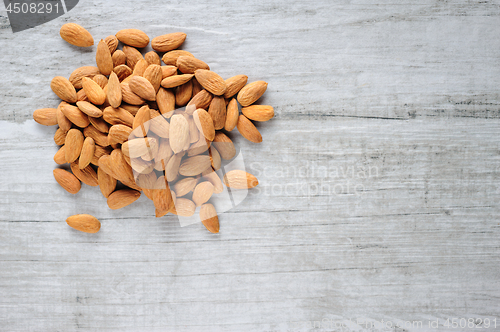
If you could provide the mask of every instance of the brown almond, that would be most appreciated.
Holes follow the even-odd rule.
[[[136,64],[133,70],[133,74],[130,76],[143,76],[144,73],[146,69],[149,65],[145,59],[140,59]]]
[[[158,54],[154,51],[150,51],[145,54],[145,59],[148,63],[150,65],[154,64],[157,65],[161,66],[161,60]]]
[[[208,204],[203,204],[200,209],[200,214],[199,212],[200,219],[204,226],[212,233],[219,233],[220,228],[219,223],[218,217],[214,206],[212,204],[206,203]]]
[[[213,143],[215,147],[218,151],[221,157],[225,160],[229,160],[233,158],[236,154],[236,150],[232,141],[229,137],[222,132],[216,132],[213,142]]]
[[[99,167],[97,171],[98,181],[99,187],[101,192],[105,198],[108,198],[111,193],[115,190],[117,182],[117,180],[100,168]]]
[[[75,88],[76,89],[81,89],[82,87],[82,78],[85,77],[91,78],[91,79],[96,75],[100,74],[100,73],[99,69],[95,66],[82,66],[84,67],[80,67],[73,71],[69,78],[69,80]]]
[[[121,103],[123,104],[119,107],[127,111],[132,115],[135,116],[140,108],[143,106],[141,105],[132,105],[125,103]]]
[[[62,39],[71,44],[75,46],[82,47],[88,47],[94,45],[94,41],[92,36],[86,29],[79,25],[75,23],[66,23],[61,27],[60,31],[60,35]]]
[[[57,109],[55,108],[45,108],[41,109],[38,109],[34,111],[33,116],[34,120],[38,123],[46,126],[50,126],[57,125],[58,121],[56,113],[57,113]]]
[[[203,90],[203,88],[196,79],[197,78],[193,78],[192,80],[193,86],[192,97],[196,96],[199,92]]]
[[[242,170],[233,170],[226,173],[224,177],[224,184],[228,187],[236,189],[248,189],[253,188],[258,185],[258,181],[256,177],[251,174],[246,172]]]
[[[161,212],[169,211],[172,207],[174,202],[172,196],[168,183],[166,181],[164,176],[160,176],[156,181],[154,185],[153,193],[153,202],[157,210]]]
[[[203,69],[199,69],[195,71],[195,76],[198,82],[209,92],[215,95],[219,96],[224,94],[226,90],[226,84],[224,80],[219,75],[212,71]]]
[[[154,87],[155,93],[156,94],[160,88],[161,86],[161,82],[163,78],[162,75],[162,71],[160,66],[156,64],[152,64],[147,67],[143,75],[143,77],[147,79],[152,85]]]
[[[153,101],[156,99],[156,94],[155,90],[153,86],[146,78],[139,76],[135,76],[130,79],[129,84],[131,90],[137,95],[142,98],[146,100]]]
[[[62,131],[67,132],[72,126],[72,122],[63,114],[62,109],[63,105],[68,105],[66,102],[62,101],[58,106],[56,110],[57,123]]]
[[[179,154],[175,154],[171,157],[166,165],[165,170],[165,177],[167,178],[168,182],[172,182],[176,180],[178,176],[178,173],[181,161],[184,154],[185,153],[177,153]]]
[[[130,87],[129,83],[126,83],[122,82],[121,84],[120,82],[122,95],[122,100],[127,103],[133,105],[143,105],[145,102],[145,100],[132,91],[131,87]]]
[[[116,50],[112,55],[113,64],[114,68],[115,68],[121,65],[126,65],[126,57],[125,53],[121,50]]]
[[[140,51],[139,51],[135,48],[130,46],[124,45],[123,48],[123,52],[125,53],[126,57],[126,62],[127,66],[131,68],[133,70],[135,66],[139,60],[143,59],[143,57]]]
[[[251,105],[261,97],[267,89],[268,84],[264,81],[256,81],[246,85],[240,90],[237,96],[238,102],[244,107]]]
[[[72,105],[66,104],[61,107],[61,110],[65,117],[70,121],[77,126],[81,128],[83,128],[87,127],[90,123],[88,116],[84,113],[77,107]]]
[[[95,152],[95,143],[92,137],[86,137],[83,144],[80,155],[78,159],[79,160],[79,164],[78,165],[80,169],[83,169],[87,167],[90,163],[91,162]]]
[[[54,136],[54,142],[58,145],[64,145],[67,133],[60,128],[58,128],[55,133]]]
[[[222,161],[220,155],[217,150],[216,148],[212,147],[209,150],[209,154],[211,162],[212,168],[217,171],[218,170],[221,168]]]
[[[121,149],[123,154],[131,158],[137,158],[150,153],[154,149],[154,145],[158,144],[156,138],[148,137],[146,138],[138,138],[129,140],[123,143]]]
[[[170,129],[170,125],[168,121],[166,120],[164,116],[156,116],[149,121],[149,130],[151,131],[158,136],[162,138],[168,138],[169,136]]]
[[[92,126],[88,126],[83,130],[83,134],[85,137],[89,137],[93,139],[95,144],[96,144],[102,147],[105,147],[109,145],[107,135],[98,130],[94,127]]]
[[[172,33],[159,36],[152,39],[151,44],[152,48],[156,51],[161,52],[167,52],[175,49],[182,45],[186,38],[186,34],[181,32]]]
[[[79,168],[78,162],[74,162],[70,165],[73,173],[79,180],[86,184],[90,186],[98,186],[97,175],[93,168],[89,165],[86,167],[82,169]]]
[[[171,212],[177,214],[178,216],[189,217],[193,215],[196,209],[195,203],[190,200],[185,198],[177,198],[174,206],[175,206],[174,210],[171,210]]]
[[[109,128],[107,123],[106,123],[102,117],[99,118],[95,118],[89,117],[90,122],[93,127],[99,131],[103,133],[107,133],[109,132]]]
[[[196,109],[204,109],[206,110],[209,106],[213,98],[213,95],[206,90],[201,90],[200,92],[196,94],[188,104],[188,106],[194,105]]]
[[[208,113],[211,117],[213,121],[215,130],[219,130],[224,128],[226,117],[226,106],[225,102],[224,97],[218,96],[214,96],[214,97],[211,102],[209,108]]]
[[[237,126],[238,130],[243,137],[250,141],[255,143],[259,143],[262,142],[262,137],[260,133],[253,123],[248,119],[245,115],[241,114],[238,119]]]
[[[151,120],[150,110],[148,106],[147,105],[142,107],[141,107],[134,118],[133,124],[132,128],[135,130],[136,128],[140,127],[140,129],[139,134],[140,132],[144,138],[147,135],[150,125],[149,121]]]
[[[88,99],[86,95],[84,90],[83,89],[79,89],[81,90],[77,91],[77,100],[80,101],[88,101]]]
[[[210,67],[204,62],[192,56],[179,56],[177,59],[176,65],[181,72],[185,74],[194,74],[197,69],[203,69],[210,70]]]
[[[239,113],[238,106],[236,98],[232,98],[230,102],[228,103],[227,108],[226,116],[226,120],[224,128],[227,131],[232,131],[236,126],[238,121]]]
[[[248,78],[246,75],[237,75],[232,77],[225,80],[226,86],[226,92],[224,93],[224,97],[228,99],[236,94],[246,85]]]
[[[168,117],[172,115],[174,110],[175,110],[175,96],[174,94],[171,90],[161,87],[158,91],[156,98],[156,102],[161,113],[162,114]]]
[[[214,140],[215,134],[214,122],[211,116],[203,109],[197,109],[193,114],[193,119],[199,131],[204,135],[207,140],[212,141]]]
[[[65,143],[66,149],[65,147],[65,152],[66,162],[70,163],[74,162],[80,155],[83,145],[84,141],[84,137],[81,131],[77,129],[72,129],[68,131],[66,136]]]
[[[179,106],[184,106],[191,100],[192,94],[192,82],[190,81],[186,83],[177,87],[176,90],[175,96],[176,100],[176,105]]]
[[[200,206],[205,203],[210,199],[214,192],[214,188],[213,184],[208,181],[204,181],[198,184],[197,184],[193,192],[192,199],[196,206]]]
[[[96,145],[95,148],[95,153],[93,158],[91,162],[91,164],[96,165],[94,166],[99,166],[99,160],[102,156],[110,154],[112,150],[111,147],[103,147]]]
[[[82,85],[86,95],[87,95],[88,100],[92,103],[96,105],[102,105],[106,100],[106,95],[100,86],[90,78],[84,77],[82,80]]]
[[[125,185],[133,189],[140,190],[140,187],[136,185],[132,168],[131,167],[126,158],[120,149],[114,149],[110,155],[111,160],[110,162],[112,170],[112,174],[106,172],[111,175],[116,176],[116,179],[123,183]]]
[[[76,104],[81,111],[91,117],[99,118],[103,115],[102,111],[91,103],[86,101],[78,101]]]
[[[61,165],[67,163],[65,156],[65,149],[64,144],[56,153],[53,158],[55,163]]]
[[[110,105],[114,108],[118,108],[120,105],[122,101],[122,91],[120,83],[118,77],[115,72],[112,72],[109,77],[107,88],[107,98]]]
[[[104,41],[108,47],[110,54],[112,54],[117,50],[118,44],[118,40],[115,35],[110,35],[104,39]]]
[[[174,114],[171,118],[170,122],[169,135],[170,144],[172,151],[176,154],[182,151],[184,147],[189,141],[189,125],[187,121],[183,115],[179,114]]]
[[[178,68],[174,66],[166,65],[168,66],[161,66],[162,76],[162,80],[168,77],[175,75],[177,75],[177,70]]]
[[[118,190],[109,195],[107,199],[107,203],[109,208],[114,210],[122,208],[127,206],[131,204],[137,200],[141,195],[140,191],[135,190],[131,189],[121,189],[123,190]]]
[[[214,187],[214,192],[215,194],[222,193],[224,189],[224,187],[220,178],[216,172],[212,171],[209,171],[203,174],[203,178],[204,178],[210,182]]]
[[[200,132],[197,127],[193,119],[193,117],[185,113],[184,114],[184,115],[188,121],[189,127],[189,132],[190,136],[189,143],[194,143],[199,141],[200,136]]]
[[[116,36],[118,40],[127,45],[139,48],[143,48],[147,46],[150,40],[146,33],[140,30],[136,29],[124,29],[117,32]]]
[[[132,128],[129,127],[121,124],[117,124],[110,127],[109,133],[108,136],[108,144],[110,145],[119,143],[120,144],[121,144],[129,139],[129,137],[132,132]]]
[[[183,50],[174,50],[168,52],[163,55],[162,60],[166,65],[168,65],[175,66],[178,58],[180,56],[189,56],[194,57],[194,55],[187,51]]]
[[[157,181],[157,177],[155,172],[151,172],[147,173],[142,173],[136,176],[136,183],[143,191],[146,196],[151,200],[153,200],[153,191],[156,181]]]
[[[88,214],[77,214],[79,215],[74,215],[67,218],[66,221],[69,226],[79,231],[87,233],[96,233],[100,230],[101,224],[99,220],[93,216]]]
[[[132,127],[134,116],[124,109],[120,107],[121,108],[114,108],[110,106],[104,109],[103,114],[103,119],[108,123],[112,125],[119,124],[128,125],[126,126]]]
[[[132,75],[132,69],[128,66],[124,64],[123,64],[115,67],[114,68],[114,72],[117,76],[120,82],[121,82],[131,75]]]
[[[65,101],[69,103],[75,103],[77,100],[77,96],[75,88],[67,78],[61,76],[57,76],[52,79],[51,84],[51,88],[54,93],[60,98]]]
[[[173,189],[176,193],[176,197],[181,197],[186,195],[194,189],[196,185],[197,181],[197,179],[193,177],[187,177],[178,181],[174,184]]]
[[[175,75],[164,78],[161,82],[161,86],[165,88],[173,88],[186,83],[195,75],[192,74],[184,74],[180,75]]]
[[[203,135],[200,135],[199,140],[191,145],[189,148],[188,152],[188,156],[193,156],[201,154],[206,151],[207,151],[210,146],[210,141],[206,139]]]
[[[54,177],[61,187],[67,191],[72,194],[74,194],[78,193],[81,188],[81,184],[80,182],[74,175],[67,171],[62,169],[55,169],[53,172]]]
[[[107,43],[103,40],[101,39],[97,46],[96,57],[96,63],[99,70],[102,74],[107,76],[108,75],[113,71],[114,65],[113,67],[113,62],[110,50]]]
[[[243,107],[242,110],[243,115],[245,115],[248,119],[256,121],[267,121],[274,117],[274,110],[272,106],[264,105],[250,105],[252,106]]]
[[[195,176],[201,173],[211,167],[211,161],[209,155],[197,155],[188,158],[181,163],[179,170],[179,174],[186,176]]]
[[[100,87],[104,90],[108,83],[108,78],[105,76],[101,74],[94,76],[93,79]]]

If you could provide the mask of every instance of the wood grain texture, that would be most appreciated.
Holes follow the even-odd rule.
[[[0,10],[0,166],[0,331],[330,331],[335,329],[307,327],[307,322],[363,318],[396,322],[478,317],[500,318],[500,229],[499,225],[500,171],[500,60],[500,10],[499,1],[347,1],[168,1],[82,1],[68,14],[36,28],[12,34],[3,6]],[[248,170],[259,177],[260,184],[238,207],[220,216],[221,233],[213,236],[200,224],[181,228],[173,216],[155,220],[151,203],[143,196],[133,205],[117,211],[109,210],[99,190],[84,185],[75,197],[62,190],[52,178],[55,128],[42,127],[32,120],[33,109],[57,106],[57,97],[50,91],[50,80],[58,74],[67,77],[76,67],[94,64],[95,47],[83,50],[64,43],[57,33],[64,22],[80,23],[98,40],[125,28],[141,28],[151,37],[181,30],[189,35],[183,48],[195,54],[224,78],[239,74],[249,75],[249,81],[264,80],[270,84],[260,103],[275,106],[276,118],[257,125],[265,141],[259,145],[247,142],[235,132],[231,133],[247,161]],[[63,220],[74,213],[90,213],[103,222],[98,234],[82,234],[68,227]],[[342,331],[357,331],[366,326],[355,323]],[[443,326],[438,331],[457,331]]]

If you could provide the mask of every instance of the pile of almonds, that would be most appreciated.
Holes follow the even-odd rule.
[[[267,82],[258,81],[247,84],[247,75],[238,75],[224,80],[204,62],[186,50],[177,50],[184,42],[186,34],[179,32],[156,37],[150,42],[153,50],[144,55],[138,50],[147,46],[151,39],[143,32],[136,29],[125,29],[100,41],[97,46],[96,65],[77,68],[68,78],[57,76],[51,81],[51,89],[62,100],[57,108],[37,109],[33,115],[35,121],[46,126],[59,125],[53,139],[60,147],[53,160],[59,165],[69,164],[71,172],[59,167],[53,171],[56,180],[68,193],[77,194],[81,187],[80,181],[89,186],[98,186],[111,209],[120,209],[136,201],[142,192],[153,201],[157,218],[171,213],[181,216],[192,216],[198,206],[200,219],[209,231],[215,233],[219,232],[219,220],[214,206],[209,201],[213,194],[221,193],[224,189],[221,180],[215,171],[220,170],[222,160],[231,160],[237,155],[233,142],[226,134],[236,127],[242,136],[252,142],[259,143],[263,138],[252,121],[267,121],[275,115],[272,106],[253,105],[267,89]],[[93,36],[81,26],[71,23],[62,26],[60,33],[63,39],[76,46],[87,47],[94,45]],[[231,170],[223,176],[224,185],[233,189],[248,189],[259,184],[254,176],[242,170]],[[101,222],[91,215],[81,214],[67,218],[67,224],[79,230],[91,233],[99,231]],[[118,49],[119,41],[123,43],[122,51]]]

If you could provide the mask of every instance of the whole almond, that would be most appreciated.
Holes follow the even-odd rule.
[[[185,196],[195,188],[197,181],[198,180],[193,177],[187,177],[178,181],[174,184],[173,189],[175,192],[177,197]]]
[[[98,178],[98,182],[100,189],[101,192],[105,198],[108,198],[111,193],[115,190],[117,181],[115,181],[117,180],[105,172],[100,168],[98,168],[97,173]]]
[[[121,65],[126,65],[126,57],[125,53],[121,50],[116,50],[112,55],[113,64],[114,68]]]
[[[161,66],[161,60],[158,54],[154,51],[151,51],[147,53],[144,56],[149,65],[151,65],[153,64]]]
[[[77,100],[77,96],[75,88],[67,78],[61,76],[57,76],[52,79],[51,84],[51,88],[56,95],[63,100],[69,103],[75,103]]]
[[[162,74],[162,79],[172,76],[177,74],[177,67],[168,65],[166,66],[161,66]]]
[[[141,105],[132,105],[125,103],[121,103],[123,104],[119,107],[127,111],[132,115],[135,116],[140,108],[143,106]]]
[[[159,141],[159,146],[157,154],[155,158],[156,161],[161,163],[162,160],[166,165],[171,157],[173,153],[170,147],[168,139],[162,137]],[[162,168],[159,170],[163,170]]]
[[[192,95],[192,82],[190,81],[186,83],[177,87],[175,95],[176,99],[176,105],[179,106],[183,106],[187,104],[191,99]]]
[[[132,128],[129,127],[121,124],[117,124],[110,127],[109,133],[108,136],[108,144],[110,145],[119,143],[120,144],[121,144],[128,140],[130,135],[132,132]]]
[[[114,108],[118,108],[120,105],[122,101],[122,92],[120,83],[118,77],[115,72],[112,72],[109,77],[107,88],[107,99],[110,105]]]
[[[208,150],[209,147],[211,142],[208,140],[202,135],[200,135],[199,140],[191,145],[189,149],[187,152],[189,157],[201,154]]]
[[[34,111],[33,115],[33,119],[38,123],[42,125],[49,126],[57,125],[58,121],[56,113],[57,113],[57,109],[55,108],[41,108],[43,109],[38,109]]]
[[[171,157],[166,165],[165,170],[165,177],[167,178],[168,182],[172,182],[176,180],[178,176],[179,167],[184,153],[177,153],[179,154],[175,154]]]
[[[58,145],[64,145],[67,133],[60,128],[58,128],[55,133],[54,136],[54,142]]]
[[[219,96],[224,94],[226,90],[226,84],[224,80],[219,75],[212,71],[203,69],[199,69],[195,71],[195,76],[198,82],[209,92],[215,95]]]
[[[208,181],[204,181],[198,184],[197,184],[193,192],[192,199],[196,206],[200,206],[205,203],[210,199],[214,192],[214,186]]]
[[[204,135],[207,140],[212,141],[214,140],[215,134],[214,122],[211,116],[203,109],[197,109],[193,114],[193,119],[195,124],[200,132]]]
[[[209,155],[196,155],[189,158],[182,162],[179,169],[179,174],[186,176],[195,176],[201,173],[211,167],[211,163]]]
[[[65,156],[65,149],[64,144],[56,153],[54,156],[54,162],[56,162],[56,164],[61,165],[67,163]]]
[[[74,175],[67,171],[62,169],[55,169],[53,172],[54,177],[61,187],[67,191],[72,194],[74,194],[78,193],[81,188],[81,184],[80,182]]]
[[[261,97],[267,89],[268,84],[264,81],[256,81],[246,85],[240,90],[237,96],[238,102],[244,107],[251,105]]]
[[[216,172],[212,171],[209,171],[203,174],[203,178],[204,178],[210,182],[214,187],[214,192],[215,194],[222,193],[224,189],[224,187],[220,178]]]
[[[61,110],[64,115],[69,120],[78,127],[83,128],[87,127],[90,123],[88,116],[82,112],[81,111],[78,107],[72,105],[66,104],[68,105],[62,105]]]
[[[147,79],[152,85],[154,87],[155,93],[156,94],[160,88],[161,86],[161,82],[163,78],[162,75],[162,70],[160,66],[156,64],[150,64],[146,69],[143,75],[143,77]]]
[[[108,138],[108,136],[104,133],[103,133],[92,126],[88,126],[83,130],[83,134],[85,137],[89,137],[93,139],[94,143],[98,145],[98,146],[105,147],[109,145]]]
[[[172,33],[159,36],[152,39],[151,44],[152,48],[156,51],[161,52],[167,52],[175,49],[182,45],[186,38],[186,34],[181,32],[175,32],[177,33]]]
[[[107,133],[109,132],[109,128],[107,123],[106,123],[102,117],[99,118],[95,118],[89,117],[90,122],[93,127],[99,131],[103,133]]]
[[[135,130],[136,128],[140,127],[140,129],[139,134],[140,132],[144,138],[147,134],[150,126],[151,115],[149,107],[147,105],[142,107],[141,107],[134,118],[133,124],[132,128]]]
[[[146,60],[142,58],[136,64],[133,70],[133,75],[131,76],[143,76],[144,73],[146,69],[149,65],[147,61]]]
[[[126,57],[126,62],[127,66],[131,68],[133,70],[135,66],[139,60],[143,59],[143,57],[140,51],[139,51],[135,48],[130,46],[124,45],[123,48],[123,52],[125,53]]]
[[[104,90],[108,83],[108,78],[105,76],[101,74],[97,75],[96,74],[93,78],[94,81]]]
[[[255,143],[259,143],[262,142],[262,137],[260,133],[253,123],[248,119],[245,115],[241,114],[238,119],[237,126],[238,130],[242,136],[246,138],[248,140]]]
[[[116,36],[118,40],[127,45],[134,46],[132,47],[142,48],[146,47],[149,43],[149,38],[146,33],[140,30],[136,29],[124,29],[117,32]]]
[[[201,90],[200,92],[196,94],[188,104],[188,106],[194,105],[195,109],[204,109],[206,110],[209,106],[213,98],[213,95],[206,90]]]
[[[110,106],[111,107],[106,107],[103,112],[103,119],[108,123],[112,125],[119,124],[128,125],[126,126],[132,127],[134,116],[124,109],[120,107],[121,108],[114,108]]]
[[[185,74],[194,74],[197,69],[203,69],[210,70],[210,67],[204,62],[192,56],[179,56],[177,59],[176,65],[181,72]]]
[[[162,114],[167,116],[172,114],[175,108],[175,96],[173,92],[171,90],[161,87],[158,91],[156,98],[156,102],[161,113]]]
[[[242,110],[243,115],[252,120],[259,121],[267,121],[274,117],[274,110],[272,106],[264,105],[250,105],[252,106],[243,107]]]
[[[80,155],[78,159],[79,160],[79,164],[78,165],[80,169],[83,169],[87,167],[90,163],[94,155],[95,151],[95,143],[92,137],[86,137],[83,144]]]
[[[100,74],[100,72],[98,68],[94,66],[82,66],[84,67],[80,67],[73,71],[69,78],[69,80],[75,88],[76,89],[81,89],[82,87],[82,78],[85,77],[91,78],[91,79],[96,75]]]
[[[123,190],[118,190],[109,195],[107,199],[107,203],[109,208],[114,210],[122,208],[127,206],[131,204],[137,200],[141,195],[140,191],[135,190],[131,189],[121,189]]]
[[[98,186],[97,175],[97,174],[94,170],[90,165],[82,169],[79,168],[78,162],[74,162],[70,165],[73,173],[80,181],[90,186]]]
[[[130,165],[120,149],[114,149],[110,155],[111,160],[110,163],[112,170],[112,174],[107,173],[111,175],[116,176],[116,179],[123,183],[125,185],[133,189],[140,190],[140,187],[136,185],[134,177],[133,171]]]
[[[256,177],[251,174],[246,172],[242,170],[233,170],[226,173],[224,177],[224,184],[228,187],[235,189],[248,189],[253,188],[258,185],[258,181]]]
[[[246,85],[248,78],[246,75],[237,75],[232,77],[225,80],[226,86],[226,92],[224,93],[224,97],[228,99],[229,98],[236,94]]]
[[[69,226],[79,231],[87,233],[96,233],[100,230],[101,224],[99,220],[92,215],[84,214],[77,214],[79,215],[74,215],[67,218],[66,221]]]
[[[169,132],[169,136],[170,144],[172,151],[176,154],[183,150],[184,146],[189,142],[189,125],[187,121],[183,115],[179,114],[176,114],[171,117]]]
[[[132,75],[132,69],[128,66],[124,64],[123,64],[115,67],[114,68],[114,72],[117,76],[120,82],[121,82],[131,75]]]
[[[174,203],[172,195],[168,185],[165,180],[165,176],[160,176],[156,181],[154,185],[153,193],[153,202],[157,210],[161,212],[169,211],[172,207]]]
[[[57,123],[62,131],[67,132],[72,126],[72,122],[63,114],[62,109],[63,105],[68,105],[66,102],[62,101],[58,106],[56,110]]]
[[[72,129],[68,131],[66,136],[65,143],[66,149],[65,147],[65,152],[66,162],[70,163],[74,162],[80,155],[83,145],[84,141],[84,137],[81,131],[77,129]]]
[[[233,158],[236,154],[236,150],[232,141],[228,136],[221,132],[216,132],[213,142],[213,143],[215,147],[218,151],[221,157],[225,160],[229,160]]]
[[[168,121],[166,120],[164,116],[159,116],[152,118],[149,122],[149,130],[151,131],[158,136],[162,138],[167,138],[169,137],[170,129],[170,125]]]
[[[175,66],[178,58],[180,56],[189,56],[194,57],[194,55],[187,51],[183,50],[174,50],[168,52],[163,55],[162,60],[166,65],[168,65]]]
[[[209,154],[211,162],[212,168],[217,171],[218,170],[221,168],[222,161],[220,155],[217,150],[216,148],[212,147],[209,150]]]
[[[218,233],[220,229],[218,217],[215,208],[212,204],[206,203],[208,204],[203,204],[200,209],[200,214],[199,212],[200,219],[204,226],[212,233]]]
[[[177,214],[178,216],[189,217],[193,215],[195,211],[196,207],[194,203],[190,200],[185,198],[177,198],[174,206],[175,206],[174,210],[171,210],[171,212]]]
[[[227,131],[232,131],[236,126],[238,121],[239,113],[238,106],[236,98],[232,98],[230,102],[228,103],[227,108],[226,116],[226,120],[224,128]]]
[[[194,143],[198,141],[199,141],[200,136],[200,132],[197,127],[192,117],[185,113],[184,114],[184,115],[188,121],[189,127],[189,132],[190,136],[189,143]]]
[[[131,158],[137,158],[150,153],[151,150],[155,150],[153,146],[158,144],[157,139],[150,137],[145,138],[138,138],[129,140],[123,143],[121,149],[123,154]]]
[[[77,100],[80,101],[88,101],[88,99],[86,95],[84,90],[83,89],[79,89],[81,90],[77,91]]]
[[[151,200],[153,200],[153,191],[156,180],[157,182],[157,177],[154,171],[146,174],[142,173],[136,176],[136,183],[143,191],[146,196]]]
[[[91,117],[100,118],[103,114],[103,112],[98,108],[89,102],[85,101],[78,101],[76,104],[81,111]]]
[[[208,113],[211,117],[213,120],[215,130],[219,130],[224,128],[225,123],[226,119],[226,106],[225,102],[224,97],[218,96],[214,96],[214,97],[211,102],[209,108]]]
[[[103,147],[96,145],[95,149],[95,153],[93,158],[91,162],[91,164],[96,165],[94,166],[99,166],[99,160],[102,156],[107,155],[108,155],[108,157],[112,150],[111,147]]]
[[[96,57],[96,63],[99,70],[102,74],[107,76],[108,75],[113,71],[114,65],[113,67],[113,62],[110,50],[107,44],[104,40],[101,39],[97,46]]]
[[[74,23],[67,23],[62,26],[60,30],[60,35],[62,39],[71,44],[75,46],[82,47],[88,47],[94,45],[94,41],[92,36],[86,29],[79,25]]]
[[[195,78],[192,79],[193,87],[192,97],[196,96],[199,92],[203,90],[203,88]]]
[[[108,47],[110,54],[112,54],[117,50],[118,44],[118,40],[115,35],[110,35],[104,39],[104,41]]]
[[[97,105],[101,105],[105,102],[106,98],[106,95],[100,86],[90,78],[86,77],[82,78],[82,86],[89,101],[94,104]]]
[[[195,75],[192,74],[185,74],[181,75],[175,75],[164,78],[161,82],[161,86],[165,88],[173,88],[186,83]]]
[[[153,86],[146,78],[139,76],[135,76],[130,79],[129,84],[131,90],[140,97],[146,100],[154,101],[156,98],[156,94],[155,90]]]
[[[121,84],[120,82],[122,95],[122,100],[127,103],[133,105],[143,105],[145,102],[145,100],[132,91],[131,87],[130,87],[129,83],[122,82]]]

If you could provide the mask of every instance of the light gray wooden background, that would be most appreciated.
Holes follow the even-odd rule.
[[[500,2],[466,0],[288,1],[187,1],[82,0],[70,13],[41,26],[13,35],[3,7],[0,11],[0,331],[316,331],[341,329],[307,327],[310,321],[340,322],[358,318],[396,322],[440,320],[441,325],[448,318],[497,318],[500,327],[500,229],[499,225],[500,119]],[[129,26],[142,29],[152,36],[183,30],[189,35],[184,46],[225,78],[237,74],[248,74],[250,81],[264,79],[270,84],[263,103],[275,106],[276,118],[259,126],[265,141],[259,145],[248,143],[234,133],[251,171],[258,175],[261,184],[239,207],[220,216],[221,234],[210,235],[201,224],[181,228],[173,216],[155,220],[151,204],[144,196],[132,206],[111,212],[97,189],[85,186],[75,197],[63,191],[52,178],[55,129],[38,126],[32,119],[33,109],[58,105],[49,85],[53,75],[68,76],[77,66],[93,64],[95,47],[84,51],[62,41],[58,34],[61,24],[73,21],[86,27],[97,40]],[[102,230],[95,236],[74,231],[63,222],[67,216],[75,213],[92,213],[102,220]],[[366,325],[351,323],[343,331],[367,331]],[[468,331],[440,326],[440,331]]]

